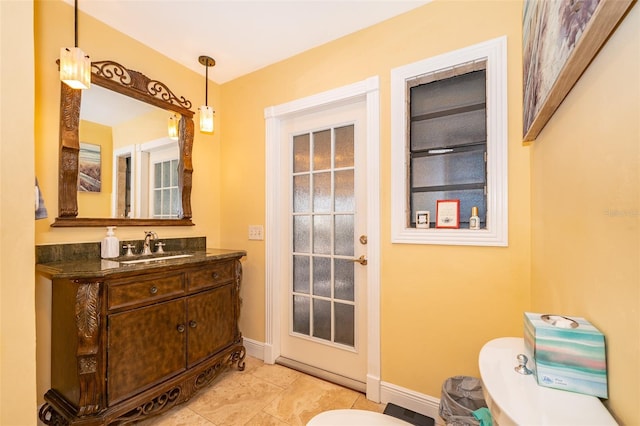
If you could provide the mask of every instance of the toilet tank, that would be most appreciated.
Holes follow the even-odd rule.
[[[594,396],[539,386],[534,375],[523,375],[516,372],[514,368],[518,365],[517,354],[525,354],[524,339],[515,337],[506,337],[492,340],[484,345],[479,354],[479,365],[485,399],[494,419],[494,423],[501,426],[514,425],[556,425],[560,426],[579,425],[616,425],[617,423],[598,398]]]

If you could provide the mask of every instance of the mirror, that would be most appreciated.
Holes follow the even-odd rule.
[[[182,209],[179,196],[177,173],[177,165],[180,157],[177,133],[174,140],[169,137],[167,127],[168,119],[173,113],[93,84],[91,89],[83,92],[80,113],[79,135],[80,149],[78,208],[78,217],[143,218],[178,218]]]
[[[112,61],[92,62],[92,88],[83,93],[61,82],[59,181],[59,214],[52,226],[146,226],[177,226],[192,225],[190,204],[192,167],[191,154],[194,133],[193,112],[189,110],[191,102],[182,97],[178,97],[162,83]],[[91,159],[98,155],[104,159],[97,167],[112,163],[111,194],[103,194],[103,207],[95,207],[100,203],[92,202],[89,214],[78,211],[78,190],[99,190],[100,174],[97,184],[93,175]],[[169,139],[167,132],[168,117],[174,113],[178,119],[178,142]],[[83,141],[100,141],[101,136],[110,142],[85,145]],[[118,116],[122,111],[135,111],[124,118]],[[132,114],[141,117],[134,120]],[[114,101],[119,107],[112,107]],[[78,175],[82,182],[79,186]]]

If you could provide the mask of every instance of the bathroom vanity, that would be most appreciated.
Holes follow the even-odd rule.
[[[189,399],[227,368],[235,364],[240,370],[244,369],[245,350],[238,324],[240,305],[239,293],[242,275],[240,260],[247,252],[228,250],[203,250],[170,257],[134,261],[88,260],[44,263],[38,264],[36,270],[52,281],[51,354],[51,388],[45,395],[45,403],[40,410],[39,417],[45,424],[60,425],[66,424],[99,425],[128,423],[161,413]]]

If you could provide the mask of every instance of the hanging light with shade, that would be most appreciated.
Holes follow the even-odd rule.
[[[179,139],[178,132],[178,127],[180,118],[174,113],[172,113],[169,118],[168,121],[168,137],[173,140],[177,140]]]
[[[200,129],[202,132],[206,132],[210,133],[214,131],[214,112],[215,112],[211,106],[208,106],[208,68],[214,66],[215,66],[215,60],[210,57],[206,56],[200,56],[199,59],[200,64],[204,65],[206,70],[205,76],[205,104],[199,108],[200,116]]]
[[[77,0],[74,0],[74,32],[75,48],[63,47],[60,51],[60,79],[69,86],[74,89],[89,89],[91,82],[91,64],[90,57],[78,48],[78,21],[77,17],[78,13]]]

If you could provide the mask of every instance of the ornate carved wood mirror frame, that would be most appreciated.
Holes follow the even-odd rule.
[[[163,83],[150,79],[140,72],[128,69],[113,61],[92,62],[91,83],[166,110],[180,114],[178,143],[180,152],[178,168],[178,184],[181,192],[182,206],[182,218],[174,219],[94,218],[78,218],[78,199],[79,133],[81,98],[82,91],[61,83],[59,152],[58,203],[58,216],[51,227],[111,226],[193,226],[191,219],[192,159],[192,149],[194,134],[193,112],[189,109],[192,103],[183,97],[178,97]]]

